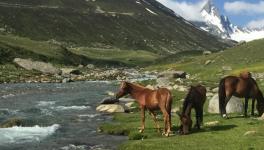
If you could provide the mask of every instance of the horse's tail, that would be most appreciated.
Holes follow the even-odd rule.
[[[225,104],[226,95],[225,88],[225,78],[220,80],[218,93],[219,97],[219,110],[221,114],[222,115],[224,107],[226,106],[224,106]]]

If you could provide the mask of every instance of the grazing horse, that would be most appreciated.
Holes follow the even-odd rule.
[[[228,117],[226,113],[226,106],[228,102],[233,95],[240,98],[245,98],[244,116],[247,117],[248,102],[249,98],[252,98],[252,108],[251,113],[252,117],[254,115],[255,99],[257,100],[257,109],[260,116],[264,111],[264,100],[263,95],[258,86],[256,82],[251,76],[252,75],[248,72],[243,72],[245,73],[241,73],[239,77],[235,76],[228,76],[222,79],[221,80],[219,84],[219,92],[218,90],[219,98],[219,108],[221,116],[225,118],[229,118]]]
[[[164,134],[168,137],[171,130],[171,113],[172,97],[171,93],[168,89],[164,88],[159,88],[156,90],[152,90],[137,84],[126,82],[122,82],[118,93],[116,94],[116,98],[118,99],[128,94],[129,94],[139,103],[141,111],[141,124],[140,133],[144,132],[145,126],[145,110],[148,110],[153,118],[157,129],[160,131],[160,128],[157,122],[156,117],[155,110],[159,110],[163,113],[164,123]]]
[[[198,85],[196,86],[191,86],[191,87],[183,103],[183,110],[181,114],[179,112],[178,114],[180,117],[181,124],[179,132],[181,134],[188,134],[192,126],[191,113],[191,109],[194,108],[196,113],[196,122],[195,126],[199,129],[200,129],[200,126],[203,121],[203,106],[205,102],[206,98],[206,89],[204,86]]]

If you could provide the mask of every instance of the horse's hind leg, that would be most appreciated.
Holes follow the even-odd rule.
[[[225,99],[224,104],[223,102],[222,112],[221,110],[222,114],[223,119],[224,118],[228,118],[226,111],[226,108],[227,104],[231,98],[233,96],[231,95],[232,96],[227,96]]]
[[[162,114],[163,112],[164,124],[164,132],[166,136],[169,136],[170,129],[169,120],[169,115],[166,109],[165,108],[161,108]]]
[[[139,131],[141,133],[143,133],[145,128],[145,106],[141,106],[141,127]]]
[[[251,116],[254,116],[254,112],[255,104],[255,99],[253,97],[252,102],[252,107],[251,112]]]
[[[247,113],[248,105],[248,98],[245,98],[245,105],[244,112],[244,116],[247,117]]]
[[[157,121],[156,117],[156,113],[152,111],[150,111],[150,113],[154,121],[156,127],[159,133],[161,132],[160,129],[160,127]]]

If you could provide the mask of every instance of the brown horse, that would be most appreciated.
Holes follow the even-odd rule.
[[[252,98],[252,108],[251,113],[252,117],[254,115],[255,99],[257,100],[257,109],[260,116],[264,111],[264,100],[263,95],[258,86],[255,80],[252,78],[250,73],[246,72],[243,73],[241,73],[239,77],[235,76],[228,76],[224,78],[220,81],[218,95],[219,93],[219,108],[221,116],[224,117],[228,118],[226,112],[226,106],[228,102],[233,95],[240,98],[245,98],[244,116],[247,117],[248,102],[249,98]]]
[[[172,97],[171,93],[168,89],[164,88],[160,88],[156,90],[153,90],[149,89],[137,84],[126,82],[122,82],[119,91],[116,95],[117,100],[118,99],[128,94],[129,94],[139,103],[141,110],[141,123],[140,133],[144,132],[145,126],[145,110],[149,110],[149,111],[153,118],[156,126],[160,132],[160,128],[157,122],[156,117],[155,110],[159,110],[163,113],[164,123],[164,134],[168,137],[171,130],[171,113]]]
[[[181,114],[179,112],[178,114],[180,117],[181,124],[179,132],[181,134],[188,134],[192,126],[191,113],[191,109],[194,108],[196,113],[196,125],[195,125],[199,130],[200,128],[200,126],[203,121],[203,106],[205,102],[206,98],[206,89],[204,86],[198,85],[196,86],[191,86],[191,87],[183,103],[183,110]]]

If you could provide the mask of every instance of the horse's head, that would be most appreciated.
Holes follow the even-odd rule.
[[[119,89],[118,93],[116,93],[116,98],[118,99],[128,94],[129,94],[129,88],[130,90],[128,83],[129,82],[122,81],[122,82]]]
[[[264,113],[264,98],[262,92],[259,90],[257,98],[257,106],[256,107],[258,112],[260,116]]]
[[[179,129],[180,134],[184,134],[184,135],[188,134],[191,129],[192,125],[192,122],[191,117],[184,114],[176,113],[179,115],[181,124],[180,131]]]

